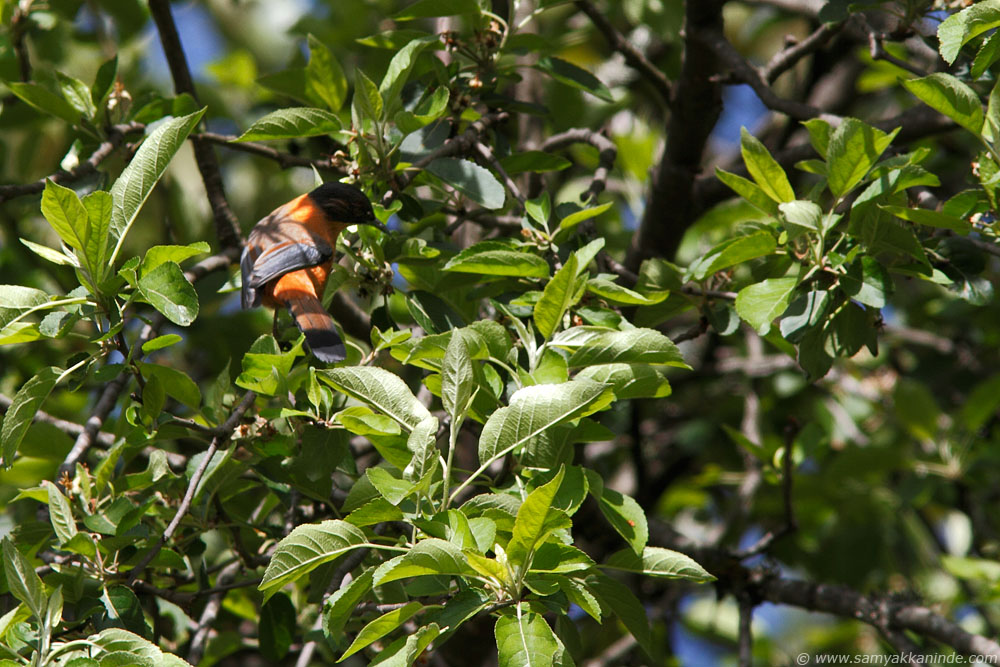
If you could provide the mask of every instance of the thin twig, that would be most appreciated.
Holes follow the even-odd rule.
[[[237,137],[232,135],[225,135],[209,132],[191,133],[191,139],[215,144],[228,149],[248,153],[276,161],[284,169],[295,167],[314,167],[318,169],[335,171],[341,174],[345,173],[343,169],[335,165],[331,159],[314,159],[279,151],[262,143],[250,142],[236,142]]]
[[[525,197],[520,191],[516,184],[504,169],[500,162],[489,148],[480,141],[476,141],[474,145],[475,151],[481,155],[500,176],[506,186],[511,193],[519,201],[522,211],[525,206]]]
[[[721,32],[714,30],[708,30],[697,33],[697,38],[712,49],[718,57],[740,81],[749,85],[767,108],[783,113],[796,120],[807,120],[813,118],[821,118],[835,125],[839,125],[841,118],[835,115],[826,113],[819,109],[810,105],[780,97],[768,86],[761,73],[746,60],[725,37]]]
[[[825,45],[831,37],[842,29],[843,23],[836,24],[823,24],[812,33],[804,39],[793,44],[775,54],[761,71],[761,77],[767,84],[771,84],[783,73],[794,66],[805,57],[817,51]]]
[[[85,430],[84,426],[76,423],[61,419],[39,409],[35,414],[33,420],[37,422],[41,422],[49,424],[57,428],[68,435],[75,438],[79,437]],[[114,444],[115,438],[110,434],[98,432],[94,436],[94,440],[105,447],[109,447]],[[6,395],[0,394],[0,412],[6,412],[12,403],[12,399]]]
[[[62,479],[73,474],[77,462],[81,460],[95,440],[98,433],[109,415],[117,403],[119,395],[124,389],[130,377],[126,373],[122,373],[106,386],[85,425],[83,430],[76,439],[73,446],[60,466],[58,478]]]
[[[26,184],[14,184],[0,185],[0,203],[21,196],[36,194],[43,192],[47,179],[60,184],[77,180],[97,172],[99,165],[111,155],[124,141],[126,135],[144,129],[144,125],[135,123],[113,126],[108,134],[108,138],[98,146],[88,159],[69,171],[59,171],[37,181]]]
[[[166,542],[170,540],[190,507],[196,490],[211,460],[217,451],[220,444],[228,439],[236,428],[243,415],[256,399],[256,392],[248,391],[221,428],[219,433],[212,441],[198,467],[194,472],[189,482],[186,492],[171,521],[155,545],[130,572],[128,580],[130,586],[146,566],[152,561]]]
[[[261,583],[261,578],[255,578],[242,581],[219,585],[201,590],[189,592],[165,589],[160,588],[142,580],[136,580],[132,585],[134,592],[150,594],[182,606],[190,604],[199,598],[242,588],[257,586]]]
[[[195,137],[192,141],[196,161],[203,180],[215,222],[217,237],[224,248],[242,246],[242,240],[238,220],[229,207],[225,194],[217,157],[210,143]],[[170,7],[169,0],[149,0],[149,11],[156,25],[177,93],[189,93],[197,102],[197,96],[187,61]]]
[[[869,52],[873,60],[883,60],[909,72],[919,77],[927,76],[927,72],[916,66],[902,59],[898,58],[887,51],[884,46],[884,35],[882,34],[869,24],[862,13],[857,13],[854,16],[861,24],[868,38]]]
[[[511,116],[507,111],[499,111],[486,114],[471,124],[463,133],[448,140],[441,146],[419,160],[404,174],[398,177],[395,184],[385,195],[382,202],[384,206],[388,207],[414,179],[418,173],[435,159],[469,152],[490,127],[505,121]]]
[[[610,44],[612,48],[623,56],[627,64],[638,72],[658,93],[665,105],[670,106],[672,90],[669,81],[664,73],[659,69],[641,52],[632,45],[625,36],[614,27],[601,11],[596,8],[590,0],[576,0],[575,5],[589,17],[594,25]]]
[[[212,627],[221,609],[222,600],[226,593],[226,588],[213,594],[207,603],[200,617],[188,651],[188,661],[195,666],[200,662],[205,650]],[[234,578],[240,571],[242,567],[242,563],[236,562],[223,569],[217,579],[217,587],[223,587],[228,585],[230,579]]]
[[[739,667],[752,667],[753,662],[752,657],[752,623],[754,604],[748,595],[743,595],[739,597],[739,623],[738,646],[738,661]]]
[[[549,137],[542,145],[540,150],[547,152],[558,150],[577,143],[587,143],[593,146],[599,151],[598,162],[598,167],[595,171],[590,186],[581,196],[581,200],[595,199],[606,188],[607,180],[617,156],[617,146],[609,138],[598,132],[584,128],[574,128]]]

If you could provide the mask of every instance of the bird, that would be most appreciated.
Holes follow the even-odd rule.
[[[363,224],[385,229],[376,219],[370,202],[361,190],[349,184],[331,182],[325,183],[279,207],[256,223],[248,237],[241,258],[241,303],[243,310],[262,305],[275,309],[275,325],[280,305],[286,307],[305,338],[314,356],[323,363],[336,363],[346,359],[346,349],[331,316],[320,302],[330,273],[337,236],[349,225]]]

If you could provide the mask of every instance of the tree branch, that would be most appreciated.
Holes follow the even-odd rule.
[[[77,180],[97,172],[99,165],[111,155],[124,141],[126,135],[130,133],[143,130],[145,126],[136,122],[122,125],[113,126],[108,133],[108,138],[102,142],[86,161],[69,171],[60,171],[32,183],[26,184],[14,184],[0,185],[0,203],[22,196],[36,194],[43,192],[47,179],[60,184]]]
[[[229,206],[225,194],[217,157],[209,142],[198,138],[192,138],[196,162],[202,177],[215,222],[216,234],[223,248],[238,247],[243,243],[238,221]],[[181,41],[170,8],[169,0],[149,0],[149,11],[156,25],[177,93],[188,93],[197,101],[198,99]]]
[[[711,77],[717,72],[717,56],[709,47],[695,37],[698,32],[722,29],[721,0],[704,0],[685,2],[684,54],[680,77],[674,87],[674,102],[666,130],[666,144],[653,174],[643,216],[624,263],[629,270],[636,272],[643,259],[654,256],[672,257],[685,230],[694,221],[697,211],[693,194],[695,179],[700,170],[705,146],[721,110],[721,85]]]
[[[215,144],[230,150],[248,153],[275,161],[284,169],[295,167],[313,167],[320,169],[334,171],[341,175],[345,173],[343,169],[335,165],[332,159],[314,159],[279,151],[262,143],[250,142],[236,142],[237,137],[232,135],[225,135],[209,132],[202,132],[189,135],[194,140]]]
[[[627,64],[639,73],[641,77],[651,84],[661,98],[663,103],[669,107],[671,100],[671,86],[665,74],[659,69],[641,52],[632,45],[625,36],[614,27],[601,11],[596,8],[590,0],[576,0],[575,6],[587,15],[598,30],[605,38],[614,50],[623,56]]]
[[[243,415],[256,399],[256,392],[248,391],[226,421],[220,428],[218,433],[212,441],[198,467],[193,473],[184,496],[171,521],[155,545],[129,573],[128,585],[131,586],[147,565],[153,560],[160,550],[176,531],[181,521],[186,514],[193,500],[194,494],[212,458],[217,451],[220,444],[228,441]]]
[[[549,137],[542,145],[540,150],[549,152],[562,149],[576,143],[588,143],[599,151],[598,165],[588,189],[580,198],[585,201],[595,199],[605,189],[609,173],[613,167],[617,156],[617,146],[608,138],[602,134],[585,128],[574,128]]]
[[[823,24],[806,38],[791,45],[774,55],[760,73],[763,80],[767,85],[771,84],[783,73],[794,66],[805,57],[819,50],[828,42],[830,38],[841,30],[843,23],[839,24]]]

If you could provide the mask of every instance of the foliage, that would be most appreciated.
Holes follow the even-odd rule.
[[[865,628],[852,624],[791,638],[753,628],[748,615],[763,600],[863,619],[886,636],[888,650],[938,650],[929,638],[967,654],[1000,648],[948,619],[971,607],[984,635],[995,622],[995,521],[978,510],[995,479],[996,356],[993,287],[1000,143],[1000,84],[995,80],[1000,5],[985,1],[941,19],[936,37],[918,33],[934,11],[927,2],[825,3],[814,34],[755,69],[755,34],[722,36],[722,3],[610,3],[607,17],[592,3],[420,0],[410,3],[322,3],[278,36],[261,8],[208,3],[191,19],[214,25],[226,48],[194,91],[168,2],[28,2],[3,2],[4,178],[25,183],[0,187],[0,356],[3,360],[0,499],[5,505],[0,653],[3,665],[180,664],[216,664],[252,650],[271,663],[352,661],[410,666],[430,653],[446,664],[567,665],[589,660],[663,664],[696,634],[772,664],[793,645],[807,652],[879,650]],[[283,312],[268,335],[266,312],[235,312],[237,231],[325,178],[363,186],[388,233],[362,226],[342,236],[325,300],[348,335],[348,360],[337,367],[319,365]],[[716,119],[690,102],[712,104],[722,70],[750,85],[766,105],[795,119],[741,134],[711,175],[693,177]],[[781,56],[815,87],[837,57],[852,63],[869,97],[810,107],[778,76]],[[148,21],[162,40],[177,95],[142,75],[141,34]],[[772,25],[803,29],[795,15],[733,2],[725,7]],[[925,63],[897,48],[906,38],[931,43],[943,60]],[[746,559],[763,554],[809,576],[799,583]],[[659,34],[661,42],[641,53],[617,26]],[[946,611],[933,633],[918,623],[924,599]],[[687,199],[666,211],[653,206],[680,184]],[[835,32],[842,45],[865,44],[867,60],[852,48],[820,50]],[[826,597],[806,593],[815,582],[838,585]],[[622,58],[597,66],[608,43]],[[914,599],[876,596],[904,586]],[[975,155],[975,171],[954,173]]]

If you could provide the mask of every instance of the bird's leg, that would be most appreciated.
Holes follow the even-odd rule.
[[[272,328],[272,334],[275,340],[279,342],[280,347],[278,322],[279,318],[279,309],[275,308],[274,312]]]

